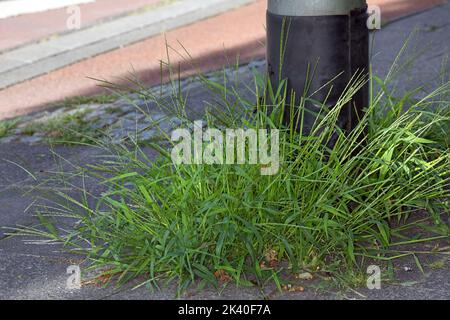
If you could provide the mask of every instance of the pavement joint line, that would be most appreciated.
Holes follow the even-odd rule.
[[[23,63],[4,68],[0,73],[0,89],[25,81],[77,62],[142,40],[172,29],[178,28],[251,3],[256,0],[211,0],[206,3],[195,0],[186,0],[182,2],[177,2],[148,12],[124,17],[59,37],[44,43],[33,44],[0,54],[0,61],[7,61],[13,59]],[[17,55],[25,57],[24,59],[17,59]]]

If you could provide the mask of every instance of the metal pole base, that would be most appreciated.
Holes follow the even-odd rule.
[[[318,16],[288,16],[267,12],[267,50],[268,74],[272,85],[276,90],[281,80],[287,79],[287,103],[291,101],[291,91],[295,92],[295,104],[298,106],[308,80],[311,84],[306,96],[311,94],[341,73],[341,75],[310,98],[320,102],[325,102],[329,106],[334,106],[348,84],[352,76],[359,71],[369,72],[369,33],[366,23],[368,17],[366,6],[349,11],[347,15],[341,14],[333,15],[329,14]],[[356,125],[363,114],[363,110],[368,104],[368,85],[367,85],[353,97],[353,101],[343,108],[338,120],[338,126],[347,131],[351,131]],[[305,113],[303,123],[304,132],[309,133],[316,119],[312,114]],[[318,106],[311,102],[306,102],[306,108],[317,113]],[[285,116],[285,123],[290,124],[290,110],[287,106]],[[283,39],[284,58],[281,60],[281,44]],[[307,79],[308,66],[311,74],[315,67],[315,72]]]

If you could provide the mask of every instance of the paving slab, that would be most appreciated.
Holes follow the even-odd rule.
[[[80,162],[84,160],[94,152],[90,149],[89,151],[82,147],[76,148],[60,145],[52,147],[42,144],[38,145],[34,145],[22,143],[7,143],[2,145],[0,152],[0,191],[9,187],[20,187],[22,183],[28,183],[34,179],[30,175],[38,176],[43,173],[55,168],[55,161],[59,158],[66,158]]]
[[[0,239],[6,237],[8,233],[12,232],[12,230],[4,229],[7,227],[14,227],[18,225],[30,225],[37,222],[36,220],[31,212],[26,212],[26,210],[33,202],[32,198],[28,196],[23,196],[24,191],[20,189],[14,188],[9,188],[0,192],[0,224],[2,227],[0,230]]]
[[[450,53],[450,5],[445,5],[389,25],[382,31],[373,33],[371,38],[374,44],[375,49],[372,53],[372,62],[375,74],[385,77],[389,70],[391,65],[406,42],[408,47],[400,57],[399,66],[411,59],[411,62],[402,69],[402,73],[395,79],[395,84],[399,87],[399,92],[416,88],[420,86],[424,86],[425,90],[437,86],[435,85],[443,82],[440,76],[444,73],[450,74],[450,65],[447,61]]]
[[[30,225],[38,222],[32,211],[25,210],[33,203],[33,198],[48,191],[44,189],[35,189],[39,181],[40,183],[53,172],[57,172],[61,170],[60,168],[70,169],[70,163],[78,164],[83,163],[92,163],[100,152],[97,148],[86,148],[80,147],[76,148],[64,146],[60,146],[53,148],[45,144],[35,145],[20,143],[6,143],[1,146],[0,153],[0,239],[4,238],[12,231],[3,227],[8,227],[12,228],[18,225]]]
[[[76,262],[76,256],[72,259],[41,256],[41,255],[17,253],[7,253],[0,251],[0,271],[2,275],[0,278],[0,300],[28,300],[26,299],[39,300],[72,299],[78,300],[81,299],[102,299],[112,295],[112,290],[94,286],[85,287],[83,290],[73,290],[67,289],[67,280],[69,276],[66,268]]]

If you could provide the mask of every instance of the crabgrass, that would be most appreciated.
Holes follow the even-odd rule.
[[[31,122],[22,129],[22,135],[30,135],[38,134],[44,136],[48,142],[59,144],[72,144],[75,142],[85,143],[93,141],[99,134],[96,130],[92,129],[92,123],[83,119],[86,112],[79,112],[71,113],[53,117],[44,121],[37,121]]]
[[[443,259],[441,260],[439,260],[429,264],[429,267],[433,269],[444,269],[447,262],[447,260]]]
[[[92,123],[83,120],[83,116],[87,113],[85,111],[68,113],[42,121],[38,121],[30,122],[21,130],[21,134],[26,135],[30,135],[39,134],[45,137],[49,142],[58,144],[62,143],[64,144],[76,142],[92,142],[92,139],[102,135],[105,133],[92,129]],[[79,96],[68,98],[63,101],[47,106],[50,107],[62,107],[70,109],[75,109],[80,106],[88,104],[108,104],[116,102],[118,97],[111,94],[102,94],[91,96]],[[21,118],[9,120],[0,120],[0,138],[7,136],[21,123]],[[121,109],[112,107],[107,109],[108,113],[114,113]]]
[[[17,125],[17,120],[1,120],[0,123],[0,138],[5,137],[9,135],[11,131],[15,129]]]
[[[356,75],[333,108],[322,105],[311,134],[292,130],[293,124],[284,125],[282,120],[286,104],[285,82],[276,93],[262,75],[255,75],[252,99],[245,98],[224,72],[223,81],[213,81],[199,74],[198,79],[212,95],[204,120],[210,128],[225,128],[280,129],[280,169],[277,175],[263,176],[258,165],[173,165],[169,150],[161,144],[149,143],[143,149],[138,142],[119,145],[97,142],[96,147],[104,148],[106,157],[93,165],[80,167],[65,178],[61,172],[53,179],[65,185],[64,189],[55,188],[45,205],[36,205],[42,226],[22,229],[21,234],[40,236],[64,243],[69,248],[85,254],[91,259],[93,267],[107,268],[109,274],[115,274],[119,283],[143,276],[142,284],[157,288],[161,280],[176,281],[180,293],[196,282],[201,289],[208,284],[217,286],[225,279],[240,285],[256,285],[262,287],[274,282],[281,290],[285,273],[295,274],[301,271],[323,272],[352,285],[360,285],[363,281],[361,269],[366,261],[390,261],[410,254],[418,261],[413,251],[397,251],[398,246],[449,238],[449,228],[444,219],[449,211],[449,192],[450,160],[448,138],[450,81],[445,81],[434,90],[418,97],[409,93],[396,99],[389,88],[389,77],[382,79],[372,76],[370,81],[379,91],[372,90],[371,101],[357,127],[351,133],[345,134],[336,124],[339,113],[365,83],[363,75]],[[193,124],[187,116],[186,95],[174,80],[172,96],[163,98],[143,88],[137,90],[142,97],[165,111],[177,115],[187,128]],[[86,179],[95,179],[104,191],[100,194],[92,194],[84,187]],[[303,120],[306,102],[313,99],[306,95],[291,119]],[[71,218],[77,221],[76,228],[60,226],[59,218]],[[148,148],[153,148],[158,154],[156,159],[149,157]],[[417,228],[428,232],[427,236],[416,232]],[[348,272],[353,270],[356,277],[348,278]],[[73,182],[74,176],[82,181],[81,185]],[[332,138],[335,142],[332,149],[328,143]],[[162,133],[171,146],[170,137]]]

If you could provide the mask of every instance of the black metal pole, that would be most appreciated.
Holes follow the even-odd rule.
[[[369,31],[367,27],[367,7],[366,0],[268,0],[267,21],[267,58],[269,79],[276,89],[282,79],[287,79],[288,94],[287,102],[291,101],[291,92],[295,92],[295,104],[299,105],[300,99],[304,92],[307,81],[308,67],[310,72],[310,85],[307,95],[326,85],[312,97],[315,101],[325,102],[329,106],[333,106],[338,100],[353,75],[358,72],[369,73]],[[338,125],[349,132],[354,128],[368,103],[368,84],[353,97],[353,101],[343,108],[338,120]],[[305,113],[303,124],[304,130],[309,131],[315,120],[314,115]],[[315,112],[318,107],[312,102],[307,102],[305,107]],[[286,107],[285,122],[290,123],[290,111]],[[340,74],[331,84],[324,85]]]

